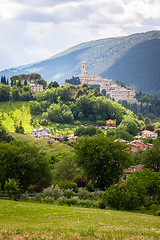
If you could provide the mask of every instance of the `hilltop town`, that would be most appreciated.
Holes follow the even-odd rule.
[[[82,70],[82,75],[80,76],[80,80],[81,84],[86,83],[89,85],[100,85],[100,92],[102,92],[104,90],[106,94],[107,95],[112,99],[113,99],[118,102],[120,100],[126,100],[127,102],[134,103],[138,103],[138,102],[135,97],[135,90],[127,90],[126,88],[119,86],[111,81],[113,80],[111,79],[103,79],[101,76],[97,75],[89,75],[88,72],[86,65],[86,62],[82,62],[81,66]]]

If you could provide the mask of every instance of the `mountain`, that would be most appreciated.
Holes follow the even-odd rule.
[[[10,77],[14,75],[27,74],[35,72],[41,74],[42,77],[49,82],[52,81],[56,81],[60,83],[73,76],[81,75],[81,61],[86,61],[88,70],[90,75],[99,75],[105,78],[112,78],[113,82],[120,81],[124,81],[126,85],[132,87],[136,90],[140,91],[160,97],[160,31],[149,31],[151,32],[133,34],[128,36],[102,39],[83,43],[68,49],[48,59],[35,63],[5,70],[0,72],[0,75],[5,75],[6,77]]]

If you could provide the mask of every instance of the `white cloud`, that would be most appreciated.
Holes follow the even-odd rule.
[[[100,38],[120,36],[142,31],[146,31],[155,29],[160,29],[160,0],[154,0],[88,0],[33,0],[0,0],[0,31],[3,36],[0,40],[1,48],[0,52],[1,60],[1,68],[15,66],[41,60],[77,44],[86,41],[94,40]]]

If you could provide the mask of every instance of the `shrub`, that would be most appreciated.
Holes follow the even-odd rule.
[[[28,192],[26,192],[20,195],[22,196],[20,198],[25,200],[25,202],[30,199]]]
[[[87,181],[84,176],[81,176],[77,177],[74,181],[77,185],[77,187],[85,187],[87,185]]]
[[[81,200],[79,201],[79,205],[85,206],[86,207],[91,208],[96,206],[96,203],[91,200],[87,199],[85,200]]]
[[[73,189],[74,192],[77,192],[78,190],[76,183],[75,183],[68,181],[62,181],[59,183],[59,187],[64,190],[67,189]]]
[[[47,196],[42,200],[48,204],[49,202],[49,204],[53,204],[54,200],[52,197],[49,197]]]
[[[94,202],[94,201],[88,199],[84,200],[80,199],[82,200],[75,198],[70,198],[70,199],[63,196],[58,199],[60,205],[67,204],[69,206],[74,205],[86,207],[90,208],[93,207],[98,207],[99,205],[99,203],[98,202]]]
[[[106,193],[103,191],[97,190],[91,193],[92,199],[97,200],[101,199],[101,197]]]
[[[74,196],[74,192],[73,189],[68,189],[64,190],[64,195],[66,198],[70,198]]]
[[[35,191],[35,185],[31,184],[30,184],[27,189],[29,193],[34,193]]]
[[[35,192],[38,192],[36,193],[42,192],[44,188],[42,184],[36,184],[34,188]]]
[[[136,192],[131,192],[123,187],[124,186],[111,186],[105,191],[107,192],[103,195],[101,204],[105,204],[103,205],[106,206],[119,210],[131,210],[136,209],[140,207],[139,197]]]
[[[92,194],[87,190],[83,188],[79,188],[78,193],[78,197],[79,199],[83,199],[83,200],[92,198]]]
[[[67,204],[69,206],[74,205],[78,205],[78,201],[80,201],[76,198],[70,198],[70,199],[63,196],[58,199],[60,205]]]
[[[39,193],[35,195],[34,199],[35,201],[39,201],[41,204],[41,202],[43,198],[42,194]]]
[[[53,199],[57,199],[63,195],[63,192],[58,186],[57,184],[55,187],[51,186],[44,190],[43,192],[45,197],[47,196],[48,197],[52,197]]]
[[[157,204],[153,204],[150,206],[150,210],[155,211],[156,211],[160,210],[160,208]]]

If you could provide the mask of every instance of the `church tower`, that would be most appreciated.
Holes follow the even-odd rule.
[[[82,76],[84,76],[88,75],[88,71],[86,69],[86,63],[87,62],[83,61],[81,63],[82,72]]]

